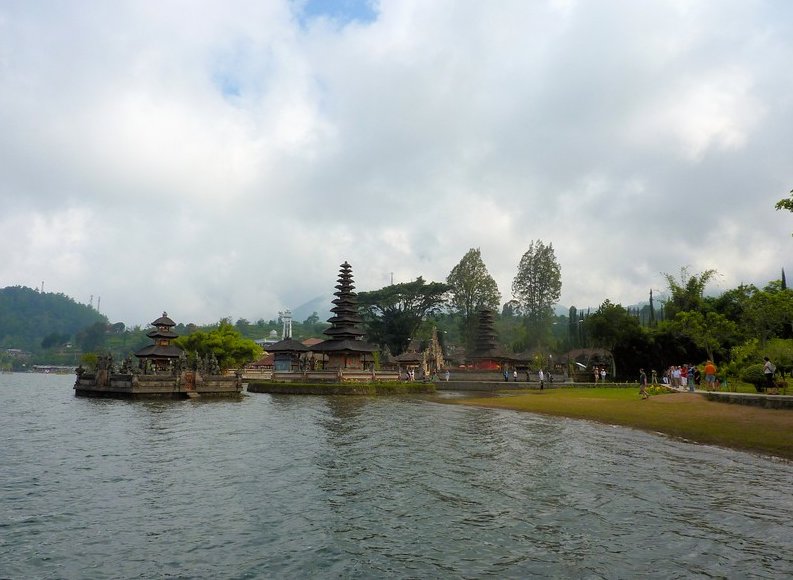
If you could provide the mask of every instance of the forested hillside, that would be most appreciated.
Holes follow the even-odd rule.
[[[5,349],[12,348],[31,351],[60,346],[74,340],[79,332],[97,323],[108,324],[107,318],[89,306],[78,303],[68,296],[58,293],[43,293],[27,287],[12,286],[0,289],[0,348]]]

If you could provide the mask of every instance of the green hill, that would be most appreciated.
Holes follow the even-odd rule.
[[[78,338],[78,334],[98,323],[106,327],[109,320],[91,307],[78,303],[68,296],[58,293],[44,293],[27,287],[11,286],[0,290],[0,349],[18,349],[35,353],[45,349],[62,346],[69,342],[75,342]]]

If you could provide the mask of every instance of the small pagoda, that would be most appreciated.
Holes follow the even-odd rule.
[[[167,312],[163,312],[162,316],[151,323],[154,328],[147,333],[147,336],[154,340],[154,344],[146,346],[134,353],[139,360],[141,366],[145,366],[149,361],[155,370],[163,371],[170,367],[173,363],[179,359],[183,352],[181,348],[170,343],[171,341],[179,336],[172,330],[176,323],[168,317]]]
[[[313,352],[319,353],[328,358],[324,362],[324,369],[341,369],[364,370],[367,364],[373,361],[372,353],[378,349],[363,340],[364,331],[360,328],[363,322],[358,311],[358,299],[354,291],[352,269],[349,263],[345,261],[341,266],[335,293],[336,298],[331,302],[335,305],[330,311],[335,315],[327,320],[332,325],[324,332],[329,338],[311,348]]]

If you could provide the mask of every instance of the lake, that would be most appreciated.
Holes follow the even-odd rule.
[[[789,577],[793,572],[793,468],[790,462],[675,440],[655,434],[580,421],[441,404],[429,397],[372,398],[247,395],[240,400],[122,401],[73,397],[73,376],[0,373],[0,578],[477,578],[481,577],[630,578]]]

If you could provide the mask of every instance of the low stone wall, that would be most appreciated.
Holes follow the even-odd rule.
[[[311,384],[294,382],[290,383],[261,380],[249,381],[247,391],[254,393],[282,394],[297,395],[366,395],[370,396],[416,394],[425,394],[435,392],[435,387],[433,383],[408,382],[396,383],[315,383]]]
[[[793,396],[789,395],[775,395],[744,393],[721,392],[715,391],[702,391],[703,396],[709,400],[718,402],[748,405],[776,409],[789,409],[793,408]]]
[[[398,381],[398,375],[396,371],[377,371],[373,374],[371,371],[353,370],[347,369],[340,374],[335,370],[295,372],[273,372],[271,376],[271,381],[290,383],[296,382],[303,383],[313,383],[328,384],[354,382],[364,383],[377,382],[394,382]],[[259,382],[256,378],[251,378],[249,382]]]

